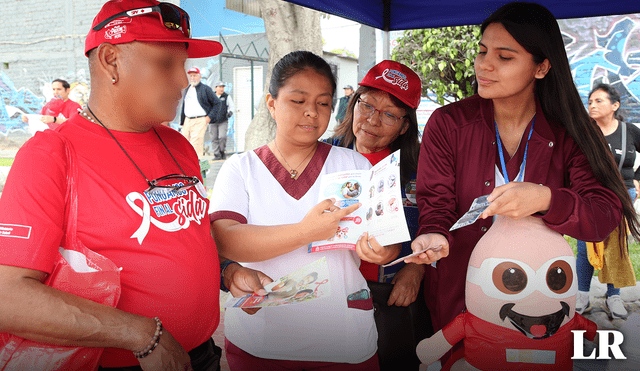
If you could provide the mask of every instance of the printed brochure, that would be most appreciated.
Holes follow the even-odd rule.
[[[355,250],[355,246],[358,239],[363,233],[369,232],[369,236],[375,237],[378,243],[383,246],[411,240],[406,222],[402,200],[399,165],[400,155],[400,149],[385,158],[369,170],[356,170],[339,172],[325,175],[321,180],[321,192],[319,201],[331,198],[336,198],[336,206],[343,208],[359,202],[363,205],[351,214],[341,220],[334,236],[327,240],[314,242],[309,245],[309,252],[316,252],[337,249],[348,249]]]
[[[325,257],[322,258],[304,266],[296,271],[278,279],[264,287],[268,293],[266,296],[254,294],[247,295],[239,298],[235,298],[230,295],[224,306],[228,308],[248,308],[278,306],[283,305],[300,303],[321,298],[331,296],[331,287],[329,277],[329,272]]]

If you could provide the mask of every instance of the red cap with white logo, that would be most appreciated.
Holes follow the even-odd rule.
[[[196,67],[192,67],[186,72],[189,73],[195,73],[200,74],[200,70]]]
[[[109,0],[103,6],[93,21],[85,42],[85,56],[91,50],[103,43],[118,44],[128,43],[134,41],[163,42],[182,42],[188,44],[187,51],[189,58],[197,58],[214,56],[220,54],[223,48],[221,44],[215,41],[196,39],[191,39],[191,34],[189,16],[185,11],[170,3],[163,3],[153,0]]]
[[[360,83],[361,86],[366,86],[376,88],[385,91],[394,96],[415,110],[419,106],[421,98],[421,81],[418,75],[408,67],[400,63],[389,60],[385,60],[372,67]]]

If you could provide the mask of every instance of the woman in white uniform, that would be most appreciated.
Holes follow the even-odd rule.
[[[214,192],[217,196],[211,203],[210,216],[217,245],[223,255],[240,262],[245,266],[260,270],[275,280],[325,256],[329,268],[331,296],[293,305],[265,308],[251,316],[241,310],[231,309],[224,314],[227,357],[231,370],[313,370],[321,368],[335,370],[379,370],[376,349],[377,333],[373,316],[373,305],[364,279],[358,269],[362,259],[381,265],[395,258],[397,251],[388,250],[373,239],[360,238],[355,251],[343,249],[309,253],[307,244],[332,237],[336,232],[339,220],[359,207],[359,203],[341,209],[335,206],[333,200],[318,201],[320,193],[320,180],[323,175],[339,171],[371,168],[368,160],[354,151],[329,145],[317,141],[327,128],[330,120],[332,99],[336,86],[335,79],[328,64],[321,58],[309,52],[297,51],[284,56],[274,67],[266,103],[277,127],[275,139],[267,145],[232,157],[225,162],[217,177]]]

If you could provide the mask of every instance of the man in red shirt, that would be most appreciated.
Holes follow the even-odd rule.
[[[202,183],[197,155],[190,143],[178,132],[161,125],[175,116],[182,90],[187,84],[184,68],[185,59],[215,56],[223,50],[218,42],[191,38],[189,18],[186,12],[172,4],[148,0],[113,0],[105,2],[94,21],[84,43],[91,77],[91,93],[86,109],[55,129],[41,131],[23,145],[15,158],[0,201],[0,332],[51,345],[105,348],[99,361],[99,368],[109,370],[218,371],[221,350],[210,338],[218,326],[220,311],[220,288],[228,288],[234,296],[255,292],[266,294],[262,285],[271,281],[263,274],[219,257],[210,230],[207,195]],[[61,246],[67,248],[65,209],[72,209],[77,204],[75,225],[77,238],[88,248],[112,261],[120,270],[121,294],[116,309],[43,284],[45,277],[53,271]],[[67,192],[69,174],[76,179],[75,197]],[[64,370],[82,370],[77,359]],[[4,350],[4,334],[0,334],[0,350]],[[6,358],[0,355],[0,369]],[[48,369],[62,369],[50,363]],[[19,369],[10,363],[6,369]],[[43,369],[33,366],[20,369]]]
[[[42,108],[40,120],[51,128],[53,129],[63,123],[73,115],[77,114],[81,107],[79,104],[69,99],[70,85],[67,81],[61,79],[57,79],[52,82],[52,87],[54,98],[52,99]],[[23,122],[27,122],[27,118],[24,114],[22,117]]]

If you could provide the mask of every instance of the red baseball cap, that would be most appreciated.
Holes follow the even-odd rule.
[[[379,89],[385,91],[399,99],[410,107],[416,109],[419,105],[421,98],[421,81],[418,75],[408,67],[400,63],[389,60],[385,60],[372,67],[360,83],[361,86],[366,86]]]
[[[198,58],[214,56],[220,54],[223,49],[222,45],[215,41],[196,39],[192,40],[188,13],[171,3],[163,3],[153,0],[108,0],[94,19],[85,42],[85,56],[91,50],[103,43],[120,44],[136,41],[163,42],[180,42],[187,43],[188,58]]]
[[[186,72],[189,73],[195,73],[200,74],[200,70],[196,67],[192,67]]]

